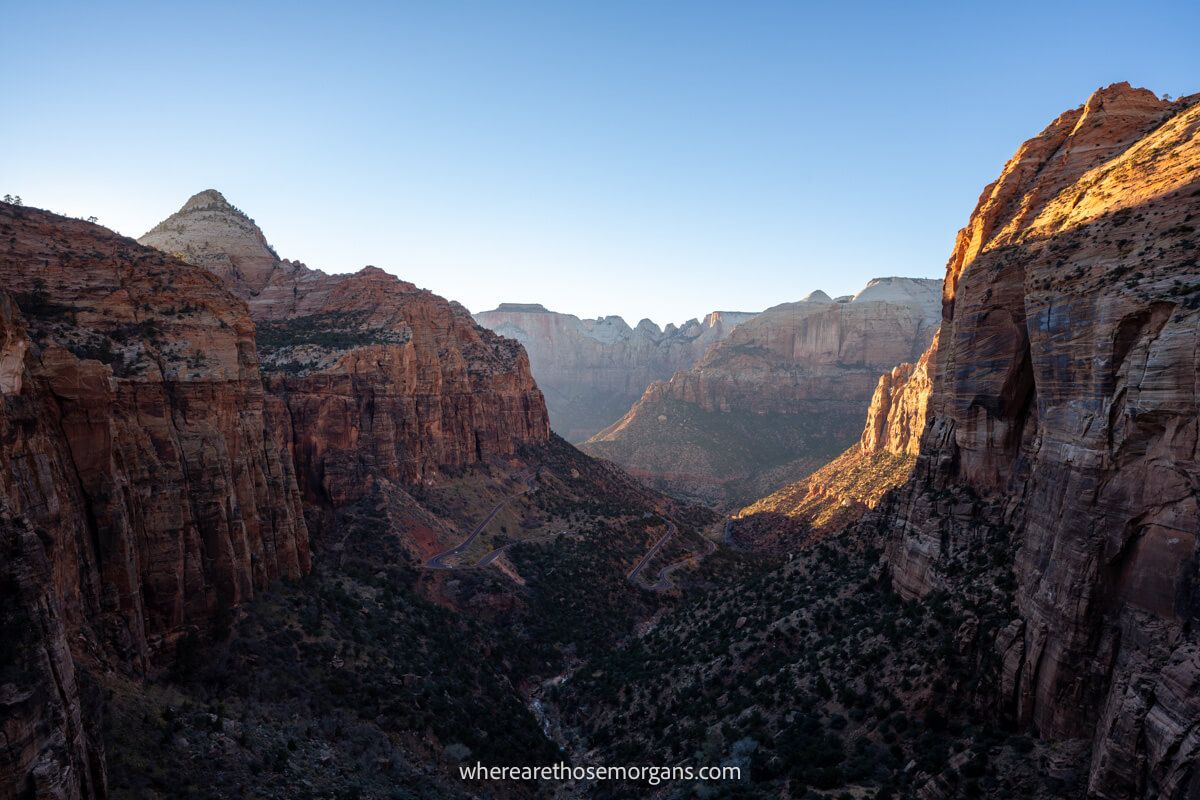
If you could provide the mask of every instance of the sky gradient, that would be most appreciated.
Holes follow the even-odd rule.
[[[1200,91],[1200,4],[1188,3],[587,3],[64,3],[4,3],[0,42],[8,66],[0,72],[0,193],[21,194],[26,204],[99,220],[126,235],[139,236],[201,189],[215,188],[257,220],[280,255],[335,273],[374,264],[480,312],[502,302],[534,302],[582,316],[612,314],[677,323],[713,310],[756,310],[822,289],[833,295],[852,293],[873,276],[941,277],[956,232],[1017,145],[1102,85],[1124,80],[1173,96]]]

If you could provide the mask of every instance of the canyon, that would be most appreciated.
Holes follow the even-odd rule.
[[[0,796],[91,798],[203,780],[192,739],[213,739],[207,716],[193,705],[215,703],[209,682],[256,674],[264,657],[279,665],[274,681],[299,678],[288,666],[313,654],[272,638],[280,630],[300,631],[335,652],[359,646],[361,614],[318,629],[278,605],[320,608],[347,589],[405,598],[361,608],[375,630],[423,629],[414,650],[431,658],[464,660],[467,649],[499,646],[470,619],[492,617],[517,630],[533,626],[546,605],[574,606],[550,574],[572,563],[594,594],[578,611],[594,619],[649,612],[624,597],[623,566],[645,550],[655,533],[642,522],[662,511],[693,522],[665,557],[675,557],[710,515],[661,498],[612,468],[587,459],[550,432],[544,404],[520,344],[477,326],[465,309],[373,267],[335,277],[277,257],[250,219],[211,189],[195,196],[147,238],[154,250],[98,226],[6,202],[0,208],[6,293],[0,293],[3,498],[0,519],[5,643]],[[505,739],[528,734],[531,752],[542,746],[536,724],[501,668],[486,660],[465,671],[455,708],[427,726],[502,754]],[[497,560],[497,579],[424,573],[412,566],[457,540],[479,509],[504,498],[532,475],[535,491],[504,502],[486,541],[531,545]],[[295,742],[297,719],[323,722],[315,709],[345,701],[302,684],[279,690],[311,701],[285,714],[261,699],[262,677],[219,700],[237,705],[263,749]],[[422,796],[460,796],[457,789],[403,765],[441,758],[424,737],[409,737],[374,780],[422,787]],[[519,646],[504,644],[506,662],[554,658],[555,647],[599,647],[620,631],[608,623],[547,634]],[[276,781],[234,749],[223,780],[233,792],[240,781]],[[461,722],[478,693],[492,694],[493,712],[471,716],[490,731],[472,739]],[[369,739],[387,741],[414,723],[406,712],[383,724],[375,711]],[[360,757],[347,739],[314,737],[310,725],[304,741],[347,759]],[[308,780],[344,790],[355,777],[322,771],[314,758]],[[236,623],[258,655],[240,652],[228,635]],[[539,548],[566,552],[554,567],[535,557]],[[196,659],[199,651],[225,665],[217,675]],[[446,640],[420,627],[435,624],[458,633]],[[171,741],[154,743],[145,732],[160,728]],[[472,613],[446,618],[436,603]],[[412,614],[397,616],[396,602],[412,604]],[[182,714],[168,698],[188,696]],[[379,682],[400,679],[376,668]],[[582,548],[576,539],[604,538]],[[318,614],[340,616],[335,604]],[[557,541],[569,525],[571,542]]]
[[[740,505],[812,472],[837,455],[857,438],[880,373],[904,362],[915,362],[931,342],[940,321],[939,280],[883,277],[872,281],[858,295],[833,299],[818,290],[799,302],[778,305],[739,325],[725,340],[713,346],[696,366],[650,385],[625,416],[581,445],[584,452],[610,460],[662,490],[720,505]]]
[[[0,220],[0,799],[174,796],[644,797],[632,781],[551,787],[456,781],[457,763],[738,764],[750,774],[738,796],[962,797],[1115,800],[1200,798],[1200,94],[1171,101],[1123,83],[1102,88],[1016,149],[956,237],[943,279],[877,278],[855,296],[812,295],[750,316],[721,312],[678,328],[577,318],[518,303],[477,314],[375,267],[335,276],[279,257],[256,224],[215,190],[202,191],[136,242],[97,225],[3,202]],[[678,781],[651,790],[662,799],[698,789]],[[559,435],[583,437],[612,413],[619,417],[575,448]]]
[[[476,322],[522,344],[528,354],[536,381],[545,395],[552,427],[572,444],[582,442],[620,419],[652,382],[669,379],[675,372],[693,367],[712,345],[727,338],[738,325],[756,315],[752,313],[716,311],[678,326],[671,322],[663,330],[646,318],[631,328],[619,315],[588,319],[549,311],[539,304],[502,303],[495,309],[475,314]]]
[[[665,714],[678,729],[727,731],[718,742],[791,791],[874,784],[884,796],[962,797],[1190,798],[1200,796],[1200,680],[1197,443],[1200,306],[1200,94],[1171,101],[1125,83],[1100,89],[1021,146],[982,194],[947,263],[938,336],[924,356],[881,377],[859,443],[821,471],[742,510],[730,524],[731,544],[788,554],[783,566],[680,610],[651,633],[600,662],[560,700],[606,752],[677,747],[677,736],[654,725]],[[859,471],[882,453],[894,460],[884,468]],[[625,720],[618,734],[604,733],[616,713]]]
[[[936,358],[937,336],[916,364],[902,363],[880,377],[869,405],[860,440],[827,464],[806,477],[786,485],[732,514],[727,530],[728,540],[740,546],[777,552],[794,552],[823,535],[844,529],[876,506],[888,491],[904,483],[914,466],[932,387],[929,364]]]

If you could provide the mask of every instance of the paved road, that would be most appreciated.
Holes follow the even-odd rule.
[[[677,528],[675,524],[665,518],[661,518],[668,524],[668,529],[651,547],[635,565],[631,571],[627,574],[627,579],[631,582],[636,582],[639,574],[670,539],[677,532]]]
[[[502,500],[481,520],[464,540],[457,545],[433,556],[424,563],[424,568],[432,570],[448,570],[481,568],[489,566],[512,547],[518,544],[553,540],[572,531],[563,531],[542,537],[508,543],[487,553],[473,564],[457,566],[446,563],[446,559],[460,556],[470,548],[481,533],[507,503],[535,489],[535,479],[526,489]],[[671,574],[688,563],[704,557],[715,551],[717,543],[706,539],[704,552],[693,553],[660,569],[655,582],[644,587],[656,591],[664,591],[672,588]],[[660,517],[668,526],[667,530],[643,555],[627,575],[627,580],[636,585],[641,573],[646,567],[678,531],[676,524],[665,517]],[[527,473],[522,479],[530,480]]]
[[[507,503],[514,499],[530,492],[535,488],[535,482],[531,481],[530,485],[522,491],[507,497],[495,506],[483,520],[479,522],[467,537],[460,543],[454,547],[436,554],[427,560],[423,566],[427,569],[454,569],[455,567],[445,563],[445,559],[460,555],[469,549],[479,535]],[[503,548],[489,554],[483,558],[489,565]],[[530,480],[527,472],[522,476],[522,480]]]
[[[647,588],[656,591],[666,591],[674,587],[670,577],[675,571],[690,563],[695,562],[713,553],[717,548],[717,543],[709,539],[705,539],[705,551],[693,553],[661,569],[658,574],[657,581]]]
[[[712,554],[717,548],[717,543],[709,539],[705,539],[705,549],[701,552],[692,553],[660,569],[653,584],[643,584],[644,588],[654,591],[665,591],[673,588],[671,576],[674,572],[686,565]],[[670,539],[678,533],[677,525],[664,517],[659,517],[669,524],[667,532],[654,543],[626,576],[629,581],[636,584],[639,576],[642,571],[662,549]]]
[[[569,530],[564,530],[544,536],[510,542],[488,553],[475,563],[471,568],[479,568],[488,566],[494,562],[498,557],[502,555],[511,548],[519,544],[534,544],[544,542],[553,541],[564,535],[570,535],[576,532]]]

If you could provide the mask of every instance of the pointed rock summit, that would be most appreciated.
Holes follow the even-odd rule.
[[[206,189],[192,196],[184,205],[181,209],[180,213],[215,206],[221,206],[226,208],[233,209],[221,192],[214,189]]]
[[[246,299],[262,290],[281,261],[261,230],[252,219],[227,201],[219,191],[210,188],[193,195],[179,210],[141,237],[139,243],[173,254],[192,264],[206,268],[221,277],[233,292]]]

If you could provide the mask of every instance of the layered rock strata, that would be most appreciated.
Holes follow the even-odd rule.
[[[82,714],[75,675],[75,661],[140,672],[147,670],[179,637],[207,624],[217,612],[247,600],[279,578],[298,578],[310,567],[308,537],[291,459],[271,430],[250,319],[244,306],[210,274],[99,227],[3,203],[0,207],[0,278],[10,294],[0,295],[0,528],[4,546],[5,625],[18,634],[16,679],[3,687],[5,750],[0,783],[35,797],[88,797],[104,793],[103,762]]]
[[[675,374],[669,381],[654,383],[621,420],[593,437],[583,447],[588,453],[608,458],[661,487],[718,502],[749,501],[812,471],[840,453],[861,434],[862,422],[880,373],[900,363],[916,361],[930,343],[938,325],[940,301],[938,280],[888,278],[872,280],[858,295],[834,300],[819,291],[799,302],[779,305],[738,326],[727,339],[711,348],[696,367]]]
[[[646,318],[632,328],[618,315],[589,320],[549,311],[539,304],[503,303],[496,309],[475,314],[476,321],[497,333],[518,340],[527,351],[535,378],[546,397],[552,427],[571,442],[581,442],[618,420],[654,381],[669,379],[675,372],[693,367],[712,345],[727,338],[736,326],[753,317],[753,313],[716,311],[678,326],[669,323],[663,330]]]
[[[902,363],[880,377],[870,403],[860,440],[828,464],[805,478],[785,486],[734,514],[727,530],[733,543],[774,552],[792,552],[821,536],[845,528],[876,506],[888,491],[906,481],[915,462],[932,387],[929,366],[937,351],[937,338],[916,364]]]
[[[212,190],[198,194],[141,240],[149,245],[177,251],[218,275],[247,300],[258,327],[258,345],[270,394],[286,411],[285,444],[293,455],[306,498],[337,507],[355,501],[380,481],[409,484],[425,480],[444,468],[456,468],[514,454],[520,445],[545,442],[550,434],[545,405],[520,344],[476,325],[466,309],[371,266],[352,274],[332,275],[275,257],[256,225]]]
[[[973,541],[1010,529],[1017,546],[1013,567],[1017,607],[1003,637],[989,644],[1003,661],[1001,709],[1045,738],[1092,740],[1089,795],[1098,798],[1190,797],[1200,794],[1200,607],[1196,600],[1200,577],[1200,466],[1197,462],[1200,358],[1200,96],[1169,102],[1119,83],[1099,91],[1020,147],[997,180],[985,189],[949,260],[928,418],[912,478],[867,517],[887,537],[887,559],[896,591],[910,598],[948,586],[953,558]]]

